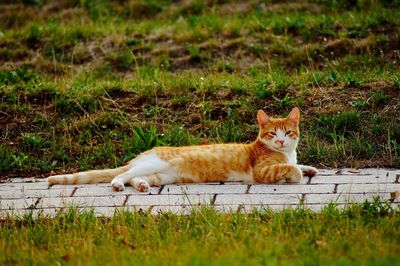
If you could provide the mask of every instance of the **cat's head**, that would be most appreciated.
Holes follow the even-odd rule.
[[[273,118],[268,116],[264,111],[260,110],[258,111],[257,118],[258,124],[260,129],[258,139],[268,146],[270,149],[286,152],[290,152],[295,150],[297,146],[300,134],[299,130],[299,126],[300,113],[299,109],[295,106],[286,118]]]

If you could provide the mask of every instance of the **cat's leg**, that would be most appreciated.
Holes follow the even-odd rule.
[[[139,191],[144,192],[148,191],[149,187],[152,186],[158,186],[168,184],[176,183],[176,176],[174,175],[169,174],[165,173],[157,173],[151,175],[132,178],[129,182],[133,188],[137,189]]]
[[[127,171],[115,177],[111,182],[113,189],[117,191],[123,191],[125,188],[125,184],[127,184],[131,179],[135,177],[146,176],[150,175],[164,171],[170,167],[170,164],[159,158],[158,156],[150,154],[150,156],[140,158],[140,161],[134,162]]]
[[[307,176],[312,177],[318,174],[319,172],[317,168],[311,166],[303,165],[297,165],[301,170],[302,171],[304,176]]]
[[[125,184],[129,182],[129,180],[133,178],[135,176],[135,172],[132,168],[124,173],[117,176],[111,181],[112,188],[116,191],[123,191],[125,188]]]
[[[268,166],[261,167],[255,167],[253,173],[254,181],[260,183],[278,183],[282,182],[293,183],[297,183],[301,181],[303,174],[299,167],[295,165],[291,164],[277,164]]]

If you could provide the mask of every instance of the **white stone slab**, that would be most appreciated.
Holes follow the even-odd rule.
[[[54,218],[61,210],[57,208],[47,208],[43,209],[39,209],[29,210],[25,210],[25,214],[32,212],[33,216],[36,217],[47,217]]]
[[[122,195],[123,196],[110,196],[88,197],[67,197],[63,198],[59,197],[49,198],[42,198],[36,208],[54,208],[77,207],[107,207],[122,206],[126,199],[126,196]]]
[[[346,168],[336,171],[337,176],[338,175],[353,175],[351,176],[360,175],[364,175],[385,176],[395,176],[396,174],[400,174],[400,171],[397,169],[374,168],[352,169]]]
[[[260,204],[265,205],[288,205],[299,204],[302,196],[301,194],[245,194],[241,195],[227,194],[220,194],[216,196],[215,205],[230,205],[234,204],[253,205],[258,205]]]
[[[310,177],[304,176],[299,183],[296,184],[308,184],[310,181]]]
[[[285,184],[274,185],[255,184],[250,187],[249,192],[251,194],[287,194],[310,193],[334,193],[335,184],[330,184],[308,185]]]
[[[145,212],[153,215],[157,215],[163,213],[168,213],[166,212],[177,214],[182,214],[186,215],[192,212],[198,206],[184,205],[178,205],[180,206],[172,205],[141,205],[143,206],[136,205],[138,206],[133,206],[129,207],[125,210],[132,212]]]
[[[192,184],[170,185],[166,185],[163,189],[161,193],[162,195],[167,194],[175,194],[179,195],[186,194],[212,194],[223,193],[236,194],[240,193],[242,194],[246,192],[248,186],[240,183],[234,184],[231,183],[222,185],[216,184]]]
[[[356,175],[352,176],[348,175],[346,176],[340,175],[337,175],[333,176],[316,176],[311,179],[311,184],[333,184],[352,183],[357,184],[378,183],[394,183],[396,178],[394,175],[386,176],[379,176],[378,178],[374,175]]]
[[[318,169],[319,173],[318,175],[321,176],[334,175],[336,174],[338,170],[336,169]]]
[[[174,213],[188,214],[193,208],[199,208],[199,205],[213,205],[217,210],[230,212],[243,211],[262,210],[267,208],[275,210],[298,206],[303,194],[305,201],[306,207],[318,212],[329,203],[335,203],[344,208],[348,202],[363,202],[367,199],[372,200],[374,196],[380,195],[383,201],[391,199],[393,208],[399,208],[400,198],[392,195],[400,195],[400,170],[394,169],[343,169],[339,172],[335,169],[321,169],[319,175],[310,179],[306,177],[298,184],[255,184],[249,185],[238,182],[227,182],[222,185],[218,183],[196,184],[177,184],[164,186],[160,194],[160,188],[151,188],[150,192],[144,193],[139,192],[128,186],[124,192],[114,192],[109,183],[95,184],[56,185],[48,187],[46,179],[24,178],[11,179],[5,183],[0,183],[0,216],[4,217],[10,213],[55,215],[58,211],[70,206],[79,208],[83,211],[93,208],[97,216],[112,216],[116,210],[145,211],[154,214],[170,211]],[[28,208],[36,205],[36,209],[32,210]],[[311,184],[307,184],[309,180]]]
[[[95,217],[111,217],[115,215],[117,213],[124,210],[125,208],[121,206],[118,207],[102,207],[84,208],[79,208],[78,210],[83,212],[84,211],[90,211],[93,209]]]
[[[101,187],[105,187],[109,188],[111,187],[110,183],[99,183],[97,184],[79,184],[61,185],[52,185],[51,188],[54,189],[71,188],[88,188]]]
[[[216,206],[217,210],[229,213],[230,212],[239,212],[250,213],[256,211],[265,211],[269,210],[276,211],[280,211],[285,209],[289,209],[304,208],[310,210],[314,212],[319,212],[327,206],[328,205],[322,204],[298,205],[281,205],[277,204],[279,205],[230,205]],[[348,205],[344,204],[338,204],[337,207],[339,208],[343,208]]]
[[[158,194],[160,188],[156,187],[151,187],[148,192],[140,192],[137,190],[129,186],[126,187],[124,191],[120,191],[118,192],[113,190],[111,186],[110,185],[108,186],[82,186],[78,187],[73,196],[76,197],[97,196],[114,195],[112,196],[131,195],[137,194],[140,195],[154,195]]]
[[[250,213],[256,211],[276,210],[281,210],[291,208],[296,208],[297,205],[293,205],[287,204],[286,205],[282,204],[249,204],[243,205],[239,204],[232,204],[230,205],[217,205],[216,204],[215,209],[219,211],[228,213],[235,212]]]
[[[11,199],[26,198],[37,197],[35,198],[48,197],[63,197],[70,196],[74,189],[70,188],[66,188],[68,189],[50,189],[28,190],[22,189],[14,190],[0,191],[0,199]]]
[[[394,203],[400,203],[400,192],[396,192],[396,193],[390,195],[394,198]]]
[[[24,209],[29,208],[35,205],[35,204],[38,199],[36,198],[25,198],[23,199],[0,199],[0,209],[3,210],[9,210]]]
[[[201,194],[197,195],[133,195],[129,196],[128,200],[125,206],[147,206],[151,205],[160,206],[165,206],[165,205],[169,206],[173,205],[177,206],[184,205],[189,205],[210,204],[214,196],[210,194]]]
[[[339,184],[337,187],[337,193],[369,193],[374,192],[378,193],[387,192],[400,192],[400,184],[386,183],[376,183],[374,184]]]
[[[0,183],[0,193],[2,193],[2,191],[9,190],[27,190],[44,189],[48,189],[49,187],[47,183],[48,182],[30,182],[32,183],[26,182],[28,183]]]
[[[44,178],[29,177],[21,178],[16,177],[14,178],[7,178],[5,183],[19,183],[36,182],[43,182],[47,180]]]
[[[365,201],[365,200],[369,200],[370,201],[374,199],[374,197],[379,196],[382,202],[387,200],[390,199],[390,193],[376,193],[354,194],[349,194],[344,193],[340,194],[306,194],[304,203],[308,206],[310,204],[324,204],[335,203],[339,204],[354,203],[361,203]]]

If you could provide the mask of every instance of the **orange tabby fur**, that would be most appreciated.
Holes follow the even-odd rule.
[[[193,183],[227,181],[238,181],[258,183],[271,183],[283,181],[290,183],[300,181],[304,173],[311,176],[317,174],[317,169],[309,166],[297,165],[296,154],[296,149],[300,133],[298,127],[300,115],[298,108],[294,108],[286,118],[270,118],[263,111],[259,111],[257,117],[259,128],[258,138],[251,144],[217,144],[182,147],[157,147],[143,153],[131,161],[125,166],[114,169],[98,170],[83,172],[71,175],[63,175],[48,177],[49,184],[64,184],[85,183],[112,182],[113,189],[120,191],[124,189],[124,185],[128,183],[140,191],[147,191],[150,186],[158,186],[173,183]]]

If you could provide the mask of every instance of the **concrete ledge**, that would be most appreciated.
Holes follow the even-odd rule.
[[[185,214],[202,205],[212,206],[219,211],[230,212],[247,212],[256,209],[265,209],[280,210],[284,208],[295,208],[300,204],[314,211],[319,211],[331,202],[343,207],[354,202],[363,202],[378,196],[382,202],[389,202],[394,208],[398,208],[400,201],[400,169],[383,169],[373,168],[371,169],[323,169],[318,176],[310,178],[306,177],[298,184],[247,184],[236,182],[197,184],[175,184],[152,188],[146,193],[139,192],[130,187],[122,192],[114,192],[109,184],[65,185],[56,185],[49,187],[45,179],[25,178],[13,178],[0,183],[0,218],[15,214],[22,215],[29,213],[36,215],[48,215],[53,216],[59,211],[72,206],[82,210],[93,209],[97,216],[112,216],[114,212],[123,210],[134,211],[144,211],[154,214],[165,212],[181,213]]]

